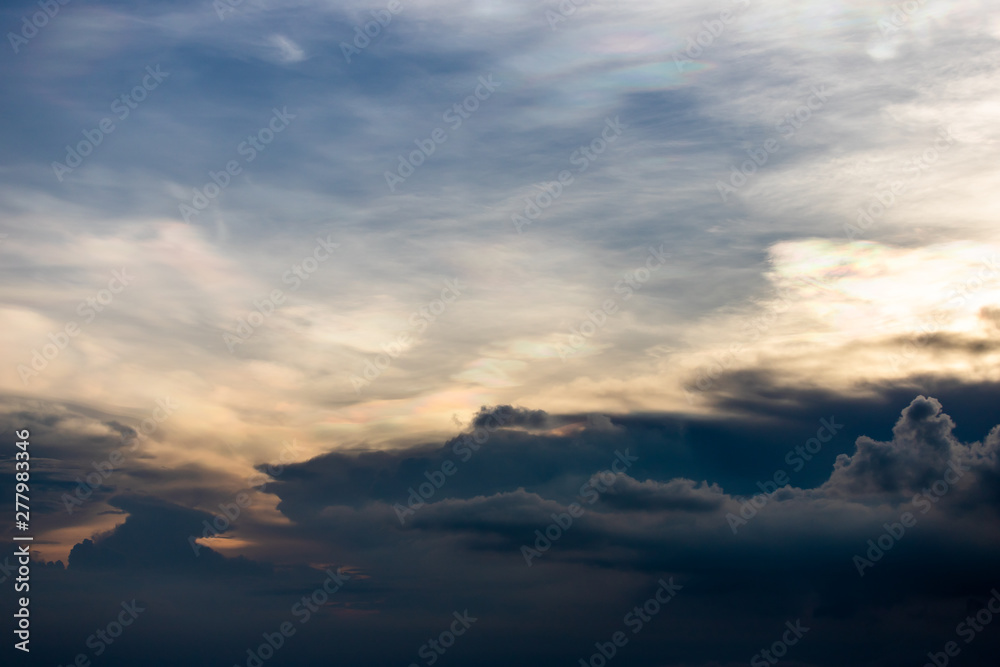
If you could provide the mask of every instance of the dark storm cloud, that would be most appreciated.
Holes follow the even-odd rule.
[[[243,558],[227,559],[208,548],[192,549],[189,539],[192,535],[199,536],[204,532],[203,523],[215,518],[208,513],[183,507],[157,498],[134,495],[123,495],[112,498],[107,502],[128,515],[124,522],[95,540],[86,540],[74,547],[69,556],[68,568],[82,570],[108,568],[120,574],[127,571],[146,570],[159,573],[181,571],[208,572],[236,574],[266,574],[270,569],[250,562]]]
[[[679,563],[658,557],[663,568],[713,559],[712,550],[741,550],[742,546],[723,547],[718,539],[730,537],[725,515],[738,509],[741,503],[717,485],[680,478],[640,481],[636,477],[661,466],[636,463],[636,471],[605,478],[599,493],[590,493],[600,503],[584,502],[600,477],[585,477],[583,487],[570,489],[550,484],[529,484],[495,473],[496,465],[463,471],[478,479],[471,494],[446,477],[441,492],[418,506],[407,530],[490,535],[503,538],[497,548],[509,548],[517,542],[516,533],[528,540],[531,526],[543,528],[553,513],[565,512],[574,499],[588,511],[567,534],[566,543],[595,539],[634,550],[639,561],[653,554],[676,553]],[[952,466],[965,478],[947,498],[935,498],[936,516],[950,515],[987,476],[995,475],[999,430],[993,430],[982,443],[962,444],[953,435],[954,424],[935,399],[918,397],[900,414],[890,442],[879,442],[864,436],[858,438],[851,456],[841,453],[826,483],[813,489],[789,488],[775,494],[757,522],[764,532],[781,530],[794,553],[798,540],[823,541],[825,550],[845,562],[844,530],[859,535],[878,526],[874,517],[886,517],[885,494],[891,493],[895,507],[943,477]],[[545,451],[550,465],[555,460],[576,461],[574,441],[588,436],[587,431],[553,439],[522,435],[535,441],[535,452]],[[609,461],[617,449],[637,440],[633,434],[600,432],[588,435],[600,439]],[[523,457],[522,443],[498,438],[489,445],[496,459]],[[300,474],[272,487],[283,501],[304,478]],[[690,547],[678,550],[677,536],[661,530],[670,525],[696,531],[682,541]],[[830,522],[831,534],[821,538],[809,524],[820,516]],[[996,508],[985,501],[975,512],[979,518],[993,516]],[[313,517],[322,514],[320,507],[327,499],[312,495]],[[389,504],[384,497],[369,496],[374,503]],[[642,461],[642,446],[631,450]],[[763,548],[752,536],[744,542]],[[309,470],[318,461],[300,465]],[[649,516],[624,516],[640,511]],[[600,553],[588,556],[600,560]]]
[[[602,502],[613,508],[626,511],[644,510],[655,511],[665,511],[674,510],[692,512],[716,510],[723,504],[720,487],[697,482],[687,479],[676,479],[665,483],[651,480],[640,482],[628,476],[621,476],[601,497]]]
[[[543,528],[553,513],[566,512],[573,501],[583,505],[587,512],[567,533],[566,544],[595,540],[633,550],[638,563],[665,548],[684,556],[679,563],[657,557],[662,568],[691,564],[744,546],[725,547],[720,538],[731,538],[725,516],[739,509],[742,501],[726,493],[721,485],[664,476],[664,462],[641,462],[645,447],[635,434],[586,429],[572,436],[532,436],[520,433],[517,440],[497,438],[487,445],[494,462],[509,459],[522,463],[525,474],[519,479],[497,472],[504,464],[462,468],[462,474],[477,481],[469,487],[443,475],[441,491],[409,505],[415,510],[405,530],[491,536],[497,548],[507,549],[532,536],[531,527]],[[859,436],[850,456],[841,453],[826,482],[816,488],[787,488],[775,494],[754,524],[764,533],[780,530],[793,552],[807,544],[796,544],[807,535],[824,543],[823,549],[845,560],[844,531],[860,535],[879,526],[877,518],[887,517],[886,499],[898,508],[953,469],[960,470],[963,480],[947,498],[935,498],[936,516],[953,515],[964,502],[963,516],[970,512],[981,518],[995,515],[996,509],[981,493],[996,471],[997,430],[993,430],[981,443],[963,444],[953,436],[954,424],[935,399],[918,397],[901,414],[888,443]],[[340,504],[335,496],[295,491],[298,485],[317,490],[328,477],[325,468],[352,470],[346,459],[324,457],[299,465],[297,473],[270,487],[283,500],[279,507],[285,511],[287,498],[296,498],[294,518],[342,516],[351,512],[345,508],[332,515],[324,506]],[[593,477],[564,473],[562,485],[533,475],[534,465],[553,465],[561,456],[567,468],[579,469],[578,442],[590,439],[605,451],[605,457],[591,456]],[[605,486],[598,486],[599,475],[618,450],[631,451],[639,459],[634,470],[604,478]],[[379,489],[366,497],[384,518],[388,504],[408,504],[402,486],[394,496]],[[831,531],[821,538],[809,524],[821,516]],[[399,452],[397,458],[381,457],[382,464],[396,471],[396,460],[411,460]],[[416,459],[433,472],[439,459]],[[688,533],[679,543],[674,531],[683,525]],[[980,493],[974,509],[967,505],[972,493]],[[768,551],[752,537],[738,538]],[[650,470],[660,474],[660,480],[648,478]],[[525,458],[525,451],[535,451],[535,458]],[[583,485],[568,486],[571,479]],[[601,559],[599,552],[587,558]]]
[[[424,619],[418,632],[406,613],[425,612],[432,596],[441,617],[476,604],[484,621],[463,643],[479,664],[547,664],[546,656],[495,643],[516,627],[523,636],[549,637],[551,656],[580,653],[614,630],[624,613],[650,595],[657,577],[672,576],[685,585],[655,633],[629,649],[633,664],[710,664],[705,657],[736,663],[757,651],[789,619],[802,618],[812,634],[799,650],[801,665],[834,665],[859,650],[878,657],[881,639],[855,636],[850,649],[843,649],[843,636],[876,612],[890,625],[907,622],[913,604],[935,611],[917,622],[885,631],[909,647],[901,656],[919,660],[921,639],[947,640],[952,614],[994,585],[994,555],[1000,544],[997,452],[1000,448],[1000,428],[969,444],[956,438],[954,424],[936,398],[913,397],[898,413],[889,440],[859,436],[839,460],[821,465],[828,479],[814,486],[784,488],[772,496],[734,533],[726,516],[746,511],[744,501],[708,474],[704,483],[675,473],[690,464],[692,450],[715,447],[710,438],[754,428],[760,417],[713,421],[673,414],[588,419],[535,413],[533,424],[569,423],[569,431],[531,433],[512,426],[497,429],[465,463],[450,449],[463,435],[441,445],[382,452],[339,452],[288,466],[264,490],[279,497],[279,508],[292,522],[281,525],[244,515],[224,536],[261,542],[264,550],[281,559],[281,544],[297,544],[304,554],[325,553],[358,567],[359,583],[288,646],[286,664],[305,664],[321,652],[321,637],[338,636],[354,657],[343,664],[363,664],[375,655],[402,662],[435,632],[433,619]],[[83,573],[98,573],[107,594],[126,594],[112,573],[183,573],[191,586],[144,592],[144,601],[197,600],[221,577],[233,584],[227,598],[254,600],[260,633],[269,630],[319,571],[225,558],[205,546],[195,557],[188,541],[211,515],[164,499],[122,494],[109,502],[128,516],[116,529],[75,546],[63,578],[68,590],[84,590]],[[906,511],[919,519],[862,578],[852,560]],[[392,506],[450,458],[459,469],[401,525]],[[911,497],[954,462],[961,462],[964,476],[923,513]],[[810,411],[827,414],[832,398],[799,415],[784,402],[765,422],[815,428]],[[254,637],[239,638],[238,623],[215,621],[232,661]],[[615,451],[637,458],[625,472],[609,473]],[[736,627],[727,640],[708,648],[711,627]],[[528,415],[531,411],[503,406],[481,411],[474,424],[487,414]],[[522,548],[540,549],[528,568]],[[744,609],[755,609],[760,620],[748,625]],[[513,620],[519,615],[536,630],[526,630]],[[190,636],[197,633],[189,622],[177,625]],[[583,511],[565,524],[575,502]],[[684,434],[669,445],[662,433]],[[577,609],[566,610],[567,599],[577,599]],[[843,407],[858,399],[839,397]],[[367,638],[383,636],[377,648]]]
[[[500,427],[514,427],[519,426],[534,429],[541,429],[555,425],[549,421],[549,416],[544,410],[531,410],[523,408],[517,408],[507,405],[502,405],[491,408],[483,406],[473,418],[471,424],[473,428],[489,426]]]
[[[915,336],[904,336],[891,339],[886,342],[886,346],[897,349],[916,346],[939,352],[964,352],[976,355],[982,355],[1000,349],[1000,342],[951,333],[937,333]],[[995,320],[997,316],[981,315],[982,319],[989,320]]]
[[[622,447],[630,446],[630,438],[612,430],[610,438],[605,428],[586,429],[579,438],[569,439],[556,435],[530,432],[552,426],[586,422],[582,416],[551,416],[542,411],[502,405],[481,409],[473,418],[469,432],[439,444],[427,444],[416,448],[352,453],[335,451],[307,462],[288,465],[271,485],[281,500],[281,510],[302,520],[324,504],[359,506],[375,501],[392,503],[405,500],[410,488],[426,483],[449,462],[457,469],[441,489],[438,498],[484,494],[523,486],[530,489],[551,489],[559,495],[566,495],[587,478],[594,467],[607,468],[615,448],[608,449],[609,442],[615,441]]]
[[[962,466],[970,462],[969,452],[953,437],[954,423],[948,415],[941,413],[941,405],[936,399],[920,396],[913,401],[894,428],[892,441],[879,442],[867,437],[860,437],[856,444],[857,451],[852,457],[841,453],[836,462],[830,479],[822,489],[833,495],[861,496],[882,493],[901,494],[911,493],[943,477],[950,464],[957,463]]]
[[[112,493],[114,480],[97,470],[102,462],[108,471],[107,462],[114,452],[121,452],[123,457],[136,457],[135,446],[138,431],[110,416],[88,408],[45,401],[4,397],[0,411],[0,422],[5,432],[27,430],[30,434],[30,440],[44,442],[45,446],[32,451],[33,484],[40,493],[33,509],[41,515],[53,515],[51,520],[61,524],[60,513],[66,513],[66,504],[63,500],[63,493],[81,500],[74,492],[80,487],[88,498],[103,498]],[[9,451],[0,454],[0,460],[13,459],[14,453]],[[98,508],[93,507],[80,512],[85,517]],[[70,504],[75,510],[79,510],[83,504]],[[10,480],[2,479],[0,487],[5,486]]]
[[[165,508],[156,509],[156,498],[162,497],[164,503],[208,507],[218,513],[220,503],[232,502],[234,493],[223,487],[241,483],[235,476],[192,461],[169,468],[153,464],[150,451],[169,430],[170,423],[158,423],[144,435],[142,424],[147,414],[130,415],[110,413],[72,404],[7,396],[0,403],[0,425],[6,433],[25,430],[30,433],[31,509],[34,528],[41,532],[69,531],[79,532],[95,525],[108,525],[106,518],[109,514],[138,514],[121,539],[134,535],[144,524],[149,534],[128,543],[134,546],[155,543],[158,521],[151,516],[164,518],[164,526],[178,527]],[[0,491],[13,496],[15,480],[12,474],[0,476]],[[0,466],[13,472],[15,450],[0,452]],[[130,562],[143,559],[130,557]],[[200,527],[195,534],[202,535]]]

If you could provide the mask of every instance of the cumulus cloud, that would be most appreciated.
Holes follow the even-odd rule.
[[[623,474],[601,497],[602,502],[615,509],[626,511],[671,511],[694,512],[715,510],[722,506],[725,499],[721,487],[688,479],[677,479],[666,482],[658,482],[651,480],[640,482]]]
[[[903,495],[927,486],[943,476],[949,465],[957,463],[962,467],[969,462],[969,448],[958,442],[953,435],[955,424],[948,415],[943,413],[941,404],[935,399],[918,396],[903,412],[893,431],[893,439],[888,442],[878,442],[867,437],[858,438],[856,454],[838,456],[831,478],[823,488],[833,494],[840,492],[852,496],[863,496],[867,494],[889,493]]]

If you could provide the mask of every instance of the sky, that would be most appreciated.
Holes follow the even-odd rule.
[[[4,648],[19,665],[96,665],[634,665],[646,667],[993,665],[1000,642],[1000,577],[1000,262],[998,142],[1000,13],[986,0],[456,1],[180,0],[176,2],[15,0],[0,9],[0,424],[0,492],[14,496],[19,451],[30,451],[31,653],[14,649],[9,619]],[[17,611],[15,543],[0,559],[4,618]],[[19,534],[10,502],[0,523],[8,539]]]

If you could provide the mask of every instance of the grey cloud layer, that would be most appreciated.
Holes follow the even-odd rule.
[[[551,633],[553,655],[584,650],[604,631],[597,617],[583,614],[583,607],[627,609],[658,576],[672,576],[684,584],[684,608],[663,619],[658,639],[634,646],[634,664],[656,664],[654,656],[670,645],[676,652],[666,664],[704,664],[709,629],[723,623],[743,627],[709,653],[719,662],[735,661],[766,634],[762,627],[749,627],[741,609],[752,608],[779,626],[789,618],[802,618],[815,632],[801,649],[803,665],[839,665],[844,632],[852,632],[877,610],[887,625],[905,619],[914,603],[934,610],[930,617],[906,629],[886,630],[910,660],[948,625],[941,621],[990,591],[1000,518],[1000,425],[970,444],[955,438],[955,425],[937,400],[920,396],[903,409],[887,441],[867,437],[829,446],[841,452],[822,484],[780,489],[734,535],[726,515],[740,512],[745,502],[718,484],[672,475],[691,455],[685,448],[713,446],[705,434],[669,452],[647,432],[671,429],[672,417],[589,419],[503,406],[482,410],[469,427],[489,422],[491,415],[515,416],[465,462],[453,452],[462,435],[442,445],[390,451],[329,454],[287,467],[265,490],[279,498],[278,508],[292,523],[283,526],[246,514],[221,536],[251,539],[261,562],[224,558],[206,546],[195,556],[187,541],[211,514],[148,495],[120,494],[107,500],[129,516],[118,528],[75,546],[66,570],[45,570],[72,590],[87,590],[80,577],[114,572],[113,578],[97,575],[114,596],[147,572],[184,574],[188,582],[169,593],[143,586],[144,605],[198,597],[195,587],[229,580],[228,599],[257,599],[256,621],[264,628],[292,604],[315,570],[267,564],[267,559],[287,559],[285,544],[297,544],[298,562],[336,562],[361,576],[342,600],[319,615],[316,623],[370,659],[381,652],[363,639],[376,630],[403,647],[414,630],[400,614],[427,607],[429,595],[444,615],[479,602],[483,621],[468,650],[480,655],[512,625],[508,615],[519,609],[536,628],[520,633]],[[450,457],[459,470],[402,526],[391,507]],[[919,521],[861,578],[852,560],[908,509]],[[575,502],[586,510],[527,568],[520,550]],[[963,474],[924,511],[913,494],[932,494],[933,483],[948,476],[949,465]],[[880,665],[880,640],[855,637],[849,651],[871,656],[858,664]],[[545,665],[545,655],[507,647],[496,658]],[[293,665],[314,651],[320,635],[303,633],[301,646],[287,658]],[[636,460],[626,472],[603,475],[618,451]],[[240,645],[233,626],[216,619],[221,644]],[[193,633],[194,618],[169,620],[186,637]],[[728,424],[733,436],[751,431],[751,419]],[[165,497],[184,497],[186,491],[160,486]],[[565,611],[565,600],[576,598],[581,610]],[[552,432],[523,429],[562,423]],[[996,643],[984,638],[980,652]],[[791,425],[792,414],[775,419]]]

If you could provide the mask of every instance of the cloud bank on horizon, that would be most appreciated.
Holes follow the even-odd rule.
[[[480,664],[544,664],[579,653],[586,661],[596,641],[628,628],[631,664],[737,664],[769,632],[781,634],[787,621],[810,636],[796,651],[796,665],[838,664],[860,653],[866,665],[910,663],[952,640],[959,622],[978,642],[964,650],[972,664],[986,664],[998,642],[979,613],[995,594],[995,555],[1000,547],[1000,424],[969,443],[956,437],[957,425],[935,398],[918,396],[903,408],[886,440],[852,435],[886,412],[885,405],[831,395],[806,399],[822,416],[814,420],[772,404],[727,421],[671,416],[571,416],[504,406],[482,409],[462,432],[444,442],[396,450],[334,451],[304,462],[264,466],[252,486],[233,496],[209,485],[215,471],[196,467],[167,470],[135,463],[67,506],[54,535],[110,507],[125,520],[74,546],[67,560],[41,567],[38,606],[47,610],[42,628],[60,628],[67,640],[42,649],[55,660],[81,643],[94,619],[78,614],[83,606],[103,611],[130,599],[150,613],[113,660],[167,664],[189,658],[191,641],[208,644],[199,664],[253,664],[276,629],[291,623],[279,664],[307,664],[337,645],[344,664],[404,661],[422,637],[446,632],[450,612],[471,614],[478,626],[455,652]],[[59,416],[23,411],[17,416],[44,442],[64,440],[63,465],[82,466],[80,456],[118,445],[120,436],[73,442],[85,423],[99,430],[96,416],[66,412]],[[55,461],[38,472],[36,485],[50,497],[74,498],[74,483]],[[998,390],[994,386],[943,390],[954,400]],[[267,497],[276,500],[277,517],[264,512]],[[856,634],[859,624],[875,624],[875,632]],[[672,590],[669,607],[656,591]],[[507,644],[512,632],[526,643]],[[739,457],[762,458],[755,467]]]

